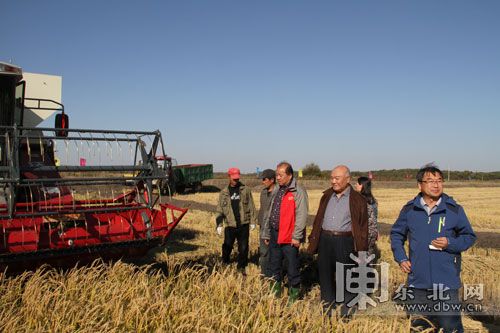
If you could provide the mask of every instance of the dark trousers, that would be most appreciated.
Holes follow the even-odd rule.
[[[269,245],[267,245],[263,239],[260,239],[259,254],[259,265],[261,269],[261,274],[266,277],[270,277],[269,266]]]
[[[350,310],[345,306],[354,298],[354,295],[346,290],[346,268],[353,268],[354,261],[350,258],[350,254],[354,252],[354,241],[352,237],[330,235],[325,233],[321,233],[318,250],[318,269],[321,295],[321,299],[326,310],[330,311],[339,304],[343,304],[341,313],[344,315]],[[342,295],[337,295],[336,288],[336,265],[337,262],[344,264],[344,274],[343,276],[344,282],[342,291],[344,296],[344,302],[336,302],[336,299]]]
[[[271,277],[277,282],[281,282],[283,279],[283,257],[287,262],[287,272],[288,282],[290,287],[298,288],[300,285],[299,255],[299,249],[289,244],[277,244],[278,235],[278,231],[271,228],[271,234],[269,246],[269,269]]]
[[[224,231],[224,242],[222,246],[222,258],[224,263],[229,263],[231,254],[235,240],[237,240],[238,246],[238,261],[237,268],[242,269],[246,267],[248,263],[249,241],[249,224],[245,224],[238,227],[226,227]]]
[[[451,298],[448,300],[435,300],[429,299],[433,294],[432,290],[422,289],[411,289],[414,299],[407,302],[421,307],[415,309],[422,309],[422,305],[429,307],[429,311],[408,311],[412,316],[411,324],[412,328],[418,331],[434,327],[427,321],[430,321],[435,327],[436,331],[442,328],[444,333],[451,332],[456,332],[460,333],[464,331],[462,323],[460,311],[454,311],[452,305],[459,305],[460,303],[457,289],[444,291],[444,296]],[[427,320],[423,319],[422,317],[426,318]]]

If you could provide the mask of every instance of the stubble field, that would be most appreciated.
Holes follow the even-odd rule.
[[[151,252],[148,257],[130,262],[118,262],[111,264],[97,262],[93,265],[62,272],[46,268],[16,276],[0,275],[0,331],[11,332],[93,332],[97,331],[118,332],[383,332],[409,331],[409,321],[403,313],[396,311],[392,299],[364,312],[360,312],[349,321],[324,316],[320,305],[314,258],[301,253],[304,283],[302,299],[288,307],[286,296],[276,299],[269,294],[269,282],[261,279],[256,265],[258,245],[258,230],[251,232],[251,261],[245,277],[239,274],[234,265],[223,266],[219,260],[222,238],[215,235],[215,217],[214,210],[218,195],[213,186],[205,192],[174,197],[173,202],[191,209],[169,239],[167,246]],[[488,312],[489,316],[465,316],[464,321],[465,328],[476,332],[496,331],[500,328],[493,322],[499,318],[500,293],[498,259],[500,255],[499,243],[500,233],[500,187],[455,186],[445,190],[462,204],[478,236],[476,245],[463,254],[462,279],[465,284],[484,284],[483,312]],[[380,261],[389,263],[389,289],[392,294],[406,278],[393,261],[388,238],[388,232],[401,207],[417,193],[415,188],[376,187],[374,193],[379,202],[379,218],[381,233],[378,243],[381,254]],[[315,213],[323,190],[312,187],[308,189],[310,204],[310,219]],[[259,189],[255,186],[253,194],[257,207],[259,200]]]

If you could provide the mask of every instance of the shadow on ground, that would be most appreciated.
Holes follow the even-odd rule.
[[[221,191],[222,190],[218,187],[213,185],[204,185],[201,190],[200,192],[205,193],[217,193]]]
[[[213,185],[203,185],[201,189],[198,192],[203,193],[217,193],[221,191],[222,190],[218,187]],[[178,196],[182,196],[184,195],[197,193],[197,192],[195,189],[191,188],[187,188],[181,193],[176,192],[175,195]],[[168,197],[168,194],[164,194],[167,195]]]

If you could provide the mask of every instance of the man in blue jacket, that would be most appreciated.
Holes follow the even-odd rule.
[[[425,330],[432,323],[437,329],[442,328],[444,332],[463,331],[460,311],[444,311],[435,309],[444,309],[443,304],[459,304],[458,291],[460,287],[461,252],[466,250],[474,244],[476,237],[468,220],[463,208],[450,197],[443,192],[443,174],[436,166],[428,165],[419,170],[416,176],[420,193],[403,207],[398,218],[392,228],[390,237],[393,254],[402,271],[408,274],[408,283],[410,300],[416,304],[426,304],[428,311],[420,311],[414,314],[423,315],[425,319],[413,316],[412,327],[422,326]],[[404,243],[408,238],[409,244],[409,258],[404,248]]]

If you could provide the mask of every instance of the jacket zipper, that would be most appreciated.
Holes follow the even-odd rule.
[[[432,270],[432,252],[429,248],[428,250],[429,254],[429,264],[430,280],[432,286],[433,277]],[[433,213],[432,212],[429,216],[428,214],[428,229],[430,228],[432,231],[431,219],[432,219],[431,217]],[[432,236],[432,233],[431,234]]]

